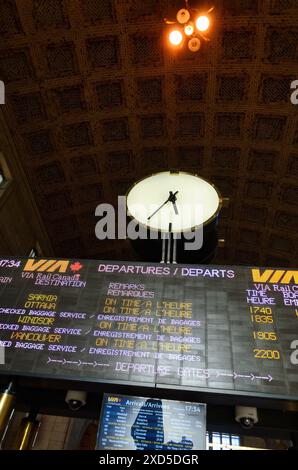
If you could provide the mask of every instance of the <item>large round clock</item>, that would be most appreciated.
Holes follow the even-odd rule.
[[[188,263],[209,262],[213,257],[218,244],[217,231],[217,220],[222,204],[221,195],[214,185],[199,176],[181,171],[165,171],[147,177],[134,184],[127,193],[127,211],[129,218],[146,231],[146,237],[132,241],[136,250],[144,260]],[[198,248],[194,237],[198,240],[202,237],[202,246]],[[190,244],[193,239],[193,250]],[[190,249],[186,249],[186,242]]]

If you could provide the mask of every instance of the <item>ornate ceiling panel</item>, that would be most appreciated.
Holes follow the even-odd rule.
[[[24,168],[57,256],[116,258],[128,259],[132,256],[127,241],[101,242],[94,237],[95,207],[100,202],[115,202],[118,195],[124,194],[133,182],[148,174],[168,168],[178,168],[196,172],[217,184],[223,195],[231,200],[229,208],[223,210],[220,225],[220,236],[226,239],[226,247],[219,250],[216,262],[227,263],[297,266],[298,200],[298,109],[290,101],[292,80],[298,79],[298,0],[214,0],[215,20],[210,43],[205,43],[199,53],[170,51],[165,42],[163,17],[173,17],[184,1],[173,0],[2,0],[0,7],[0,78],[6,83],[7,103],[4,110]],[[189,1],[193,6],[207,2]]]

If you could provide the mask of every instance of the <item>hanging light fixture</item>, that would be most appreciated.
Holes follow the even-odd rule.
[[[172,45],[177,46],[181,44],[183,40],[183,36],[181,32],[178,30],[174,30],[170,32],[169,36],[169,40]]]
[[[210,25],[210,21],[208,17],[209,16],[202,15],[198,17],[196,21],[196,25],[197,29],[201,32],[207,31],[208,30]]]
[[[201,42],[199,38],[195,37],[194,37],[190,39],[188,43],[188,47],[191,52],[197,52],[201,47]]]
[[[178,23],[183,24],[187,23],[189,21],[190,17],[190,11],[189,13],[188,9],[180,9],[177,14],[176,16]]]
[[[185,35],[190,36],[194,33],[194,24],[193,22],[189,22],[184,28],[184,31]]]
[[[207,42],[211,40],[203,34],[210,29],[211,21],[210,14],[214,9],[214,7],[210,8],[207,12],[200,11],[196,8],[191,8],[189,4],[189,0],[185,0],[185,8],[180,9],[177,13],[174,22],[165,18],[164,20],[166,24],[171,25],[177,24],[178,28],[171,31],[168,37],[170,44],[176,47],[182,45],[184,36],[186,36],[189,40],[187,41],[188,49],[192,52],[197,52],[201,47],[203,41]]]

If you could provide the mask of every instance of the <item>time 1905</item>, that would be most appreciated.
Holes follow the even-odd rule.
[[[254,331],[253,334],[254,339],[259,340],[271,341],[275,341],[277,340],[277,336],[275,332],[258,331]]]

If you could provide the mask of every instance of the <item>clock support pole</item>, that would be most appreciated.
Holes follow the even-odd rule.
[[[162,234],[162,252],[161,263],[165,264],[165,260],[166,246],[167,234]]]
[[[173,257],[172,262],[173,264],[177,264],[177,259],[176,261],[177,253],[177,239],[175,234],[173,234]]]
[[[174,264],[178,263],[177,262],[176,258],[177,256],[177,240],[176,236],[172,232],[172,225],[170,222],[169,227],[169,232],[167,233],[162,234],[162,252],[161,263]]]

